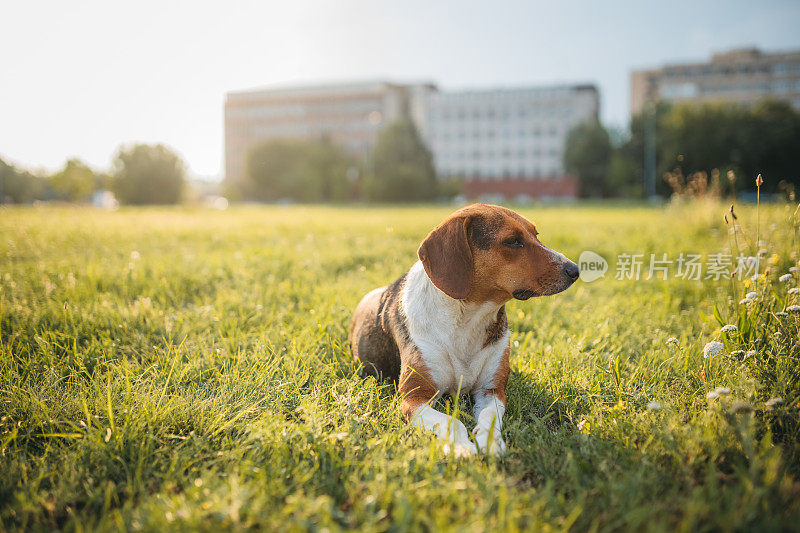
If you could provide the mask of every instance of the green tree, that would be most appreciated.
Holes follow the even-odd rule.
[[[185,164],[179,156],[164,145],[154,145],[138,144],[128,147],[123,147],[119,149],[115,158],[115,191],[120,202],[128,204],[173,204],[179,202],[182,194],[185,178]]]
[[[724,178],[729,168],[737,176],[736,190],[755,188],[753,177],[760,173],[766,178],[766,186],[761,190],[774,191],[782,179],[798,187],[800,179],[800,113],[784,102],[766,100],[751,107],[715,103],[669,106],[662,103],[657,106],[656,125],[657,193],[670,194],[670,188],[661,177],[678,168],[685,176],[700,171],[710,174],[716,168]],[[642,114],[632,117],[629,138],[616,152],[620,158],[619,167],[633,169],[641,178],[644,153],[644,135],[646,123],[650,118]]]
[[[96,177],[92,169],[78,159],[70,159],[65,164],[62,170],[50,176],[49,181],[51,187],[53,191],[59,199],[76,202],[84,202],[89,200],[90,196],[96,187]]]
[[[46,193],[46,189],[44,180],[26,171],[20,170],[8,163],[0,159],[0,205],[7,202],[16,203],[27,203],[37,200],[43,199]]]
[[[614,193],[609,186],[607,179],[612,150],[609,134],[603,126],[597,121],[590,121],[578,125],[568,134],[563,159],[565,169],[576,176],[579,182],[581,195],[585,197],[601,197],[608,196]]]
[[[369,180],[365,191],[367,198],[371,200],[405,202],[434,200],[437,194],[436,177],[431,153],[425,145],[411,120],[403,119],[389,125],[379,133],[373,156],[374,175]]]
[[[347,175],[348,169],[355,165],[355,161],[339,147],[326,140],[314,141],[283,139],[275,139],[257,146],[249,152],[246,165],[248,181],[244,196],[263,201],[274,201],[284,199],[306,202],[335,201],[345,201],[351,197],[350,185]]]

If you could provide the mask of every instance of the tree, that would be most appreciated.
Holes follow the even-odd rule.
[[[612,150],[609,135],[600,123],[596,121],[582,123],[568,133],[564,155],[564,165],[566,170],[577,177],[579,182],[581,195],[587,197],[603,197],[615,193],[609,186],[607,179]]]
[[[350,198],[350,184],[347,177],[348,169],[354,166],[356,162],[339,147],[326,140],[314,141],[283,139],[275,139],[257,146],[248,153],[247,164],[248,187],[244,192],[245,196],[264,201],[274,201],[284,199],[306,202],[333,201],[344,201]]]
[[[432,200],[436,197],[437,191],[436,177],[431,153],[425,145],[410,119],[403,119],[389,125],[379,133],[374,152],[374,174],[369,181],[365,191],[368,198],[373,200],[407,202]]]
[[[22,171],[0,159],[0,205],[7,202],[16,203],[27,203],[36,200],[43,199],[45,192],[45,185],[44,180],[26,171]]]
[[[139,144],[125,148],[119,148],[114,163],[115,169],[116,193],[120,201],[127,204],[174,204],[180,200],[185,179],[185,166],[180,157],[164,145],[154,145]]]
[[[796,149],[800,144],[800,113],[787,103],[767,100],[750,107],[716,103],[671,105],[659,104],[656,111],[656,144],[657,176],[661,177],[677,169],[685,176],[701,171],[710,176],[716,168],[723,177],[727,175],[726,170],[733,170],[736,177],[735,190],[754,189],[754,177],[761,172],[767,182],[762,190],[775,191],[781,180],[800,186],[800,152]],[[635,170],[641,180],[644,151],[644,136],[646,121],[651,119],[643,115],[632,116],[630,139],[617,150],[618,157],[625,160],[619,166]],[[670,188],[663,179],[657,179],[657,193],[670,194]]]
[[[51,187],[58,198],[64,200],[76,202],[82,202],[87,201],[94,190],[96,186],[96,177],[94,171],[78,159],[70,159],[65,164],[62,170],[50,176],[49,181]]]

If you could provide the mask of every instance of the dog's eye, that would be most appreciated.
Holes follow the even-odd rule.
[[[504,241],[503,240],[503,245],[510,248],[518,249],[523,247],[524,243],[523,239],[520,237],[513,237]]]

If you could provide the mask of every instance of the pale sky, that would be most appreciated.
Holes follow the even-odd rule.
[[[629,117],[629,71],[684,60],[707,60],[714,51],[753,45],[772,52],[800,47],[800,0],[629,2],[605,0],[562,2],[514,1],[360,0],[292,1],[195,1],[29,0],[6,3],[0,10],[0,157],[28,168],[54,170],[70,157],[78,157],[99,168],[107,168],[118,145],[128,142],[163,142],[179,152],[194,175],[217,176],[222,174],[224,94],[228,91],[278,83],[383,78],[391,81],[430,80],[447,89],[566,82],[596,82],[601,92],[601,118],[607,126],[625,127]]]

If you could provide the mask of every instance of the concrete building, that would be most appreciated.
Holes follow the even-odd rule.
[[[564,172],[562,160],[567,133],[576,125],[586,120],[597,120],[599,104],[598,90],[592,85],[559,86],[453,92],[441,92],[432,84],[399,84],[377,81],[367,83],[274,88],[228,93],[225,104],[225,143],[226,179],[235,185],[244,179],[247,152],[256,144],[272,138],[330,139],[364,161],[368,161],[379,130],[386,124],[405,116],[411,116],[432,152],[437,172],[441,178],[463,177],[467,196],[538,197],[573,197],[577,195],[577,181]]]
[[[637,115],[650,101],[685,102],[725,102],[750,105],[766,97],[787,101],[796,109],[800,109],[800,50],[780,53],[764,53],[756,48],[735,50],[713,55],[712,60],[706,63],[692,63],[669,65],[653,70],[634,71],[631,76],[631,113]]]
[[[225,166],[226,180],[236,185],[244,179],[247,153],[254,146],[266,140],[278,138],[316,139],[326,138],[342,146],[361,160],[365,160],[370,154],[379,130],[384,124],[399,118],[408,112],[411,86],[376,81],[361,83],[282,87],[233,92],[226,94],[225,111]]]
[[[579,123],[598,119],[599,95],[594,85],[573,85],[453,92],[428,91],[420,96],[413,109],[421,133],[432,151],[437,172],[440,178],[460,177],[464,179],[465,194],[470,197],[485,196],[520,197],[575,197],[579,191],[577,181],[565,173],[562,162],[567,134]]]

